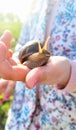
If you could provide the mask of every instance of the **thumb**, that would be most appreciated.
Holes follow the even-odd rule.
[[[40,83],[45,79],[42,79],[46,77],[44,76],[43,75],[43,68],[42,67],[38,67],[38,68],[33,69],[30,71],[29,72],[26,77],[26,83],[29,88],[32,88],[39,83]]]

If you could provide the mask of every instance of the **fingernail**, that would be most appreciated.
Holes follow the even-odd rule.
[[[6,94],[4,97],[5,100],[8,100],[9,98],[8,94],[7,96]]]
[[[37,85],[38,84],[38,80],[33,80],[35,81],[31,82],[30,87],[31,88]]]
[[[38,84],[38,80],[35,80],[33,86],[36,86]]]

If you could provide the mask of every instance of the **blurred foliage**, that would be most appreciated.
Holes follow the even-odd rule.
[[[12,49],[14,49],[14,47],[16,44],[18,40],[22,26],[22,23],[19,17],[18,16],[11,13],[8,13],[5,15],[1,13],[0,14],[0,37],[4,31],[7,30],[7,29],[11,31],[13,36],[12,45]]]
[[[4,130],[7,118],[8,113],[8,109],[9,110],[13,99],[13,95],[11,95],[10,99],[8,101],[4,101],[3,104],[0,105],[0,130]],[[4,99],[0,99],[0,103],[1,101],[2,100]]]
[[[14,51],[14,48],[18,41],[19,35],[20,37],[20,32],[22,27],[22,23],[19,17],[18,16],[11,13],[9,13],[5,15],[1,13],[0,14],[0,37],[2,35],[5,30],[10,30],[12,33],[13,38],[12,43],[12,48]],[[13,98],[13,97],[12,95],[8,101],[4,101],[3,104],[0,105],[0,130],[4,130],[5,125],[7,117],[8,111],[12,102]],[[3,98],[1,94],[0,97],[0,103],[2,99],[3,101],[2,97]]]

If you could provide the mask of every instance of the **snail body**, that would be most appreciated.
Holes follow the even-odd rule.
[[[49,36],[45,42],[44,46],[42,48],[42,44],[38,41],[31,41],[29,42],[25,45],[24,45],[19,54],[19,59],[22,64],[27,66],[31,69],[33,69],[33,68],[45,65],[47,63],[50,56],[50,52],[48,52],[48,50],[46,48],[49,38]]]

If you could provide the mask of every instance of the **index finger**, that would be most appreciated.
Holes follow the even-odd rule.
[[[11,64],[6,60],[4,60],[0,66],[0,76],[5,79],[9,80],[20,81],[25,81],[25,78],[28,72],[29,72],[29,68],[28,68],[25,66],[21,65],[17,65],[11,66]]]

